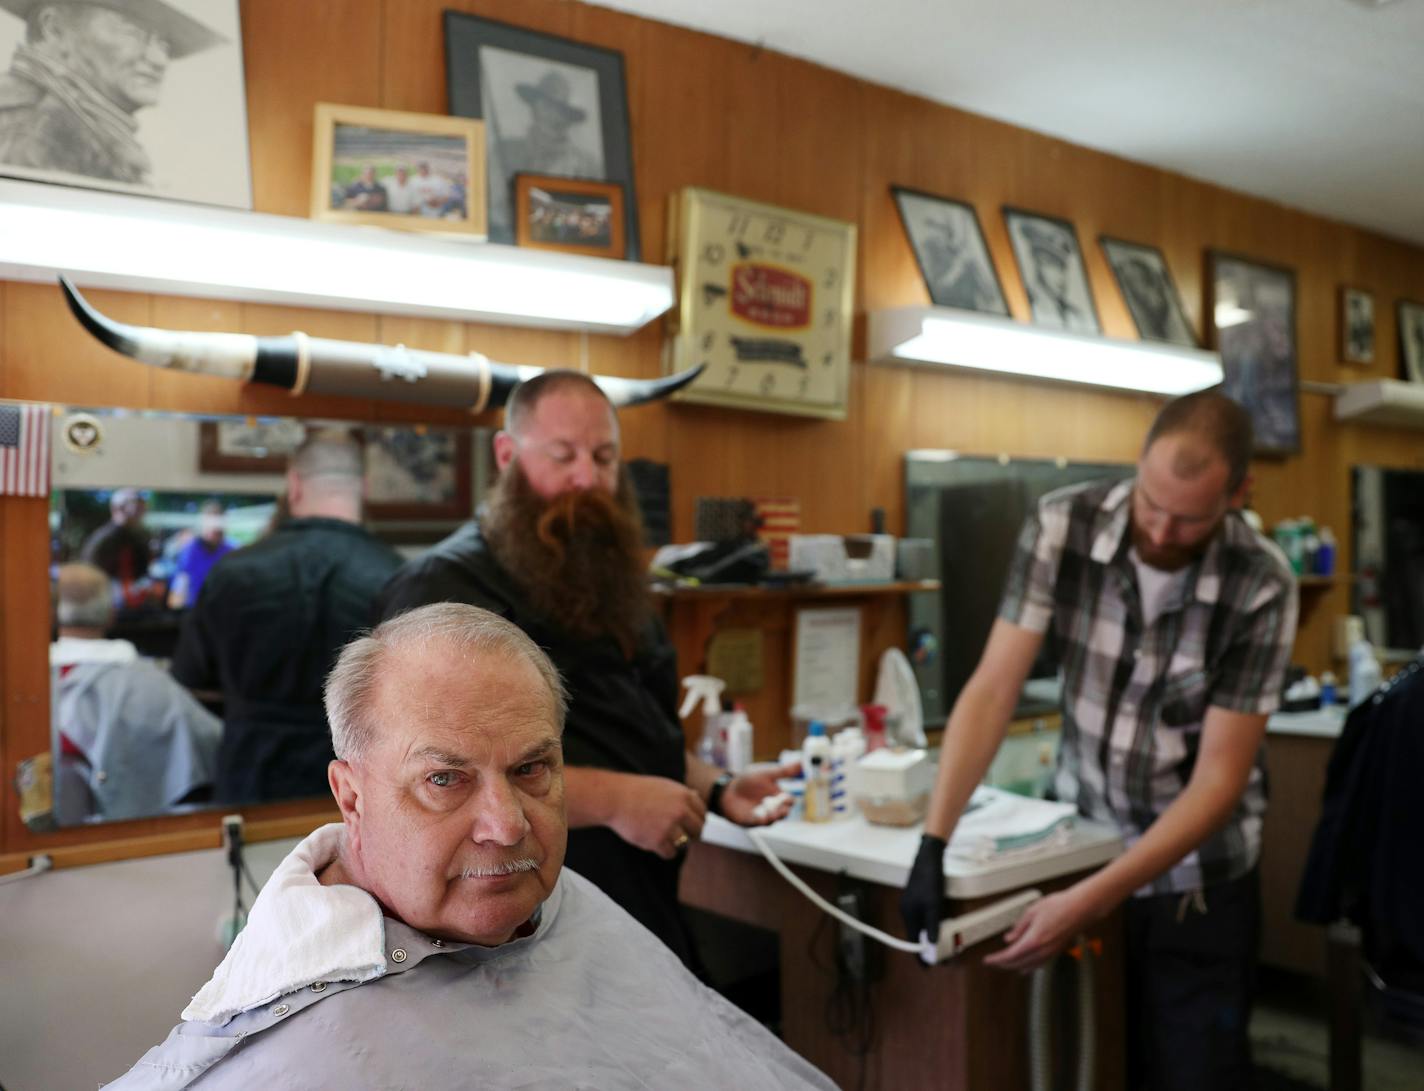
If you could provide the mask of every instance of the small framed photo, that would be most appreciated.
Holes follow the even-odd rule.
[[[1196,348],[1198,343],[1161,251],[1154,247],[1103,236],[1099,240],[1134,322],[1140,339]]]
[[[290,418],[274,418],[267,420],[226,419],[201,421],[199,427],[199,471],[208,473],[285,474],[288,458],[305,440],[306,428],[301,421]]]
[[[1283,456],[1301,451],[1301,431],[1298,398],[1298,363],[1295,272],[1221,251],[1207,251],[1207,325],[1213,345],[1220,351],[1224,376],[1221,390],[1249,411],[1254,429],[1256,454]]]
[[[321,103],[316,106],[311,215],[313,219],[484,237],[486,230],[484,123],[469,119]]]
[[[1099,334],[1101,330],[1075,228],[1069,221],[1007,206],[1003,211],[1011,242],[1028,298],[1034,323],[1043,327],[1087,334]]]
[[[366,514],[373,520],[461,521],[469,518],[473,510],[472,440],[468,431],[415,428],[404,426],[368,426],[362,430],[365,447]]]
[[[972,205],[899,186],[892,186],[892,192],[901,221],[934,305],[1007,316],[1009,312],[997,274]]]
[[[515,239],[518,246],[620,259],[625,255],[625,211],[623,187],[619,183],[571,179],[547,175],[520,173],[514,177]]]
[[[1401,351],[1401,371],[1407,380],[1417,383],[1424,383],[1424,303],[1400,300],[1398,304],[1398,322]]]
[[[522,172],[621,183],[625,194],[625,254],[631,261],[641,258],[623,58],[622,53],[455,11],[444,12],[448,104],[451,115],[483,119],[488,132],[489,241],[514,242],[516,235],[513,177]]]
[[[1367,365],[1374,362],[1375,319],[1373,294],[1362,289],[1342,285],[1339,294],[1339,326],[1340,332],[1339,357],[1341,362],[1350,364]]]

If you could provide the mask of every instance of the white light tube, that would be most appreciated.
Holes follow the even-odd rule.
[[[11,180],[0,180],[0,278],[53,283],[62,271],[82,286],[319,308],[627,334],[667,311],[675,299],[670,268],[388,230],[330,223]]]
[[[1224,377],[1218,353],[1153,342],[1128,341],[1047,330],[1000,317],[942,308],[913,307],[871,312],[868,325],[868,356],[872,361],[934,364],[1166,395],[1184,394],[1219,384]]]

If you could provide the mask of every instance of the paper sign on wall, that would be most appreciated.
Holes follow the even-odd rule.
[[[858,608],[797,610],[795,621],[794,686],[794,704],[810,707],[827,714],[855,708],[858,704],[858,694],[861,612]]]

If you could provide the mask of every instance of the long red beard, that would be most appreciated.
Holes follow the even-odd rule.
[[[516,459],[492,488],[480,528],[498,562],[525,593],[536,611],[559,628],[579,638],[613,637],[626,657],[632,656],[651,609],[641,556],[642,526],[627,470],[621,472],[616,496],[600,490],[572,491],[547,500],[533,490]]]

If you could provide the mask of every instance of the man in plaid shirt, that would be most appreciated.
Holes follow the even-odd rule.
[[[1073,486],[1045,496],[1024,527],[988,645],[948,718],[925,834],[901,903],[908,933],[937,935],[943,900],[943,852],[959,816],[1000,745],[1023,683],[1051,630],[1063,681],[1063,731],[1055,791],[1087,817],[1117,826],[1127,846],[1124,854],[1095,874],[1031,906],[985,963],[1024,972],[1045,963],[1093,922],[1125,903],[1129,1087],[1226,1089],[1246,1085],[1251,1077],[1247,1028],[1259,917],[1258,862],[1265,797],[1262,744],[1267,716],[1276,708],[1294,638],[1297,610],[1294,578],[1280,551],[1240,519],[1252,445],[1250,418],[1238,404],[1211,390],[1179,398],[1165,406],[1149,431],[1134,479]]]

